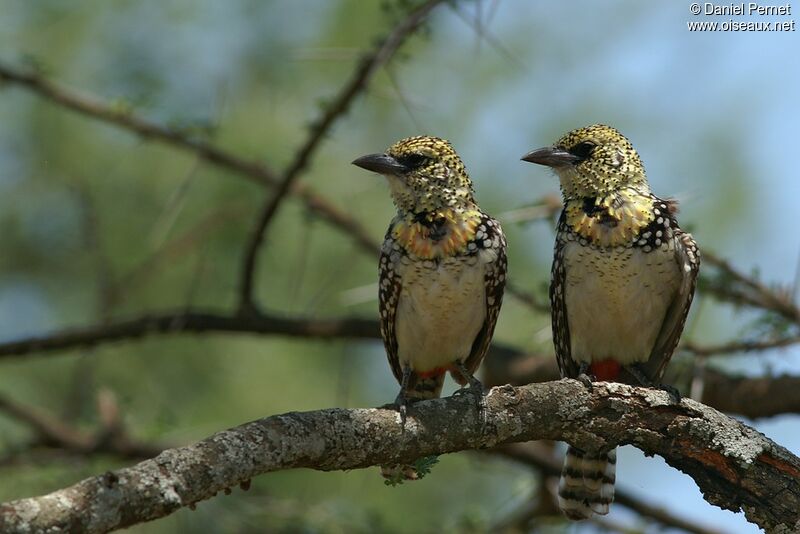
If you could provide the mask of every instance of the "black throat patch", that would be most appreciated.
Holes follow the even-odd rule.
[[[439,241],[445,237],[448,233],[447,224],[447,219],[443,215],[433,212],[420,212],[414,216],[414,221],[426,227],[429,231],[429,238],[434,241]]]
[[[596,204],[596,197],[585,197],[583,200],[583,204],[582,208],[586,215],[592,218],[598,219],[601,224],[611,227],[616,227],[619,222],[619,220],[609,214],[606,206]]]

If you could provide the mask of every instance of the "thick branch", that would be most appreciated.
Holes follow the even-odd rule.
[[[366,90],[375,72],[390,59],[406,40],[411,35],[420,27],[432,10],[445,0],[428,0],[414,9],[396,25],[386,38],[381,41],[375,50],[363,57],[356,67],[351,77],[313,125],[308,138],[298,150],[293,160],[282,177],[275,193],[268,198],[259,216],[245,251],[241,280],[240,301],[243,311],[255,311],[253,295],[254,274],[257,262],[258,252],[268,226],[276,214],[281,203],[299,176],[307,166],[320,143],[336,121],[346,114],[353,101]]]
[[[220,433],[190,446],[168,450],[153,459],[125,469],[88,479],[48,495],[0,504],[0,531],[13,532],[61,529],[72,532],[102,532],[165,516],[265,472],[302,467],[327,471],[360,468],[392,462],[408,462],[423,456],[539,439],[565,440],[588,451],[630,443],[649,454],[660,454],[671,465],[692,476],[710,503],[734,511],[744,510],[749,520],[768,530],[790,532],[800,527],[800,460],[758,432],[706,406],[687,399],[676,405],[665,392],[599,382],[590,393],[578,381],[567,380],[514,388],[510,386],[495,388],[486,396],[485,425],[473,396],[463,395],[415,404],[404,427],[392,409],[332,409],[267,417]]]

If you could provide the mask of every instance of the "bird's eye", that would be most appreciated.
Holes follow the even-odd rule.
[[[420,167],[426,163],[430,159],[422,154],[413,153],[397,158],[400,163],[409,169],[416,169]]]
[[[582,160],[588,158],[596,146],[594,143],[588,141],[582,142],[576,145],[568,151],[575,156],[576,156]]]

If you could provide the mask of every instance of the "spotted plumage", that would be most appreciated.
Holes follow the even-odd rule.
[[[560,371],[563,377],[616,381],[651,386],[660,384],[667,365],[677,345],[693,298],[699,266],[699,253],[693,238],[679,228],[676,218],[677,206],[674,201],[664,200],[651,193],[641,160],[630,142],[615,129],[604,125],[594,125],[569,132],[553,146],[533,151],[522,159],[552,167],[560,179],[564,208],[558,223],[550,291],[554,345]],[[586,519],[594,513],[605,514],[613,498],[615,456],[613,450],[590,453],[569,447],[559,489],[559,501],[562,511],[571,519]]]
[[[401,140],[390,147],[386,153],[365,156],[354,161],[356,165],[386,175],[397,212],[387,231],[379,259],[379,303],[381,332],[392,372],[402,387],[396,402],[404,415],[406,402],[439,397],[447,371],[460,385],[481,386],[474,375],[489,347],[502,302],[506,273],[506,241],[499,223],[483,212],[475,202],[471,182],[461,160],[448,141],[434,137],[420,136]],[[415,478],[415,471],[408,466],[394,466],[387,471],[390,476],[400,467],[408,478]]]

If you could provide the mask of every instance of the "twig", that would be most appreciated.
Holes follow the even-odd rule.
[[[297,152],[294,159],[285,172],[274,194],[268,198],[258,218],[246,248],[242,269],[240,293],[240,309],[247,314],[257,311],[253,295],[254,275],[260,246],[263,241],[266,230],[293,184],[306,167],[323,138],[338,119],[345,115],[353,101],[366,90],[375,72],[390,59],[410,35],[418,29],[431,11],[445,0],[428,0],[410,12],[371,53],[361,59],[348,82],[344,85],[337,96],[312,126],[309,137]]]
[[[508,386],[491,389],[481,410],[471,394],[415,403],[404,425],[393,409],[331,409],[267,417],[214,435],[191,446],[167,450],[155,458],[130,467],[88,479],[48,495],[0,504],[0,532],[47,531],[56,527],[66,531],[104,532],[169,515],[184,506],[190,506],[265,472],[295,468],[310,468],[324,471],[353,469],[415,460],[419,457],[539,439],[565,440],[586,450],[632,443],[648,455],[657,454],[694,479],[708,502],[733,511],[743,510],[748,520],[769,531],[792,531],[800,522],[800,458],[748,427],[708,407],[686,399],[675,405],[666,392],[614,384],[596,384],[591,393],[578,381],[568,380],[515,388]]]

